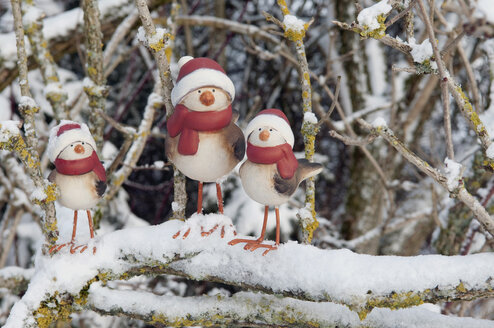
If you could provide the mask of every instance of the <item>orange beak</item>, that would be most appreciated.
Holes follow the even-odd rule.
[[[74,151],[78,154],[84,153],[85,150],[83,146],[79,144],[74,147]]]
[[[267,141],[269,139],[270,135],[269,131],[267,130],[262,130],[262,131],[259,136],[260,140],[263,141]]]
[[[200,99],[201,103],[206,106],[210,106],[211,105],[215,102],[215,98],[212,92],[208,91],[206,91],[201,94]]]

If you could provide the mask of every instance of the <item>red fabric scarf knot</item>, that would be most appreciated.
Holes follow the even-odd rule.
[[[232,117],[232,109],[230,104],[225,110],[218,111],[198,112],[189,110],[186,106],[180,104],[175,107],[174,113],[167,119],[167,129],[170,136],[175,137],[180,133],[178,148],[178,152],[183,155],[193,155],[197,152],[199,144],[199,136],[198,131],[214,131],[222,129],[230,124]]]
[[[250,143],[248,143],[247,148],[247,156],[250,161],[259,164],[272,164],[276,163],[278,171],[281,177],[285,179],[289,179],[293,177],[298,167],[298,162],[292,150],[291,146],[287,143],[280,145],[272,147],[261,147],[253,145]]]
[[[100,180],[101,181],[106,182],[106,174],[105,169],[101,163],[95,151],[93,149],[93,153],[89,157],[81,159],[73,160],[66,160],[58,158],[54,162],[57,172],[66,175],[80,175],[94,171]]]

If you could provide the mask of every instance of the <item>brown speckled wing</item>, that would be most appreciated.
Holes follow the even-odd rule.
[[[225,138],[226,142],[229,146],[233,148],[233,154],[238,163],[240,161],[244,158],[246,145],[245,144],[245,138],[240,128],[234,123],[230,123],[230,124],[225,130]]]
[[[291,196],[295,191],[300,181],[297,181],[297,179],[296,175],[289,179],[285,179],[280,176],[278,172],[276,172],[273,177],[274,185],[275,190],[280,194],[288,196]]]
[[[54,183],[56,178],[56,173],[57,175],[56,169],[55,169],[51,171],[48,177],[48,181],[52,183]]]

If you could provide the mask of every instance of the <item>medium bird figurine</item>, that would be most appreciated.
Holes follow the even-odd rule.
[[[218,180],[227,174],[243,159],[245,152],[245,142],[243,134],[239,127],[235,124],[231,104],[235,96],[235,89],[233,83],[219,64],[214,60],[207,58],[195,58],[187,56],[180,58],[178,63],[180,68],[176,84],[171,93],[172,103],[175,108],[173,113],[167,121],[167,136],[165,145],[167,158],[186,176],[199,182],[198,190],[197,211],[199,215],[202,211],[202,204],[203,182],[216,182],[218,209],[223,214],[223,204],[221,188]],[[207,236],[216,230],[219,226],[214,226],[210,231],[201,231],[202,236]],[[190,229],[184,233],[183,238],[187,237]],[[174,237],[175,239],[180,235],[180,230]],[[224,236],[224,226],[220,235]]]
[[[70,251],[73,255],[81,247],[80,254],[87,249],[86,245],[75,246],[75,239],[77,227],[77,210],[86,210],[89,224],[90,237],[94,239],[93,223],[89,209],[95,206],[106,190],[106,172],[96,153],[96,144],[86,124],[63,120],[60,124],[51,129],[47,151],[51,162],[55,164],[55,169],[49,174],[48,181],[56,183],[59,189],[59,203],[63,206],[74,210],[73,228],[71,242],[51,247],[49,252],[59,251],[64,247],[70,245]],[[96,251],[96,247],[93,247],[93,255]]]
[[[294,142],[294,136],[287,118],[280,109],[264,109],[248,124],[246,131],[247,139],[247,159],[240,168],[240,175],[243,187],[249,197],[265,206],[264,218],[261,235],[258,239],[235,239],[229,242],[230,246],[240,243],[246,243],[244,249],[253,251],[259,248],[267,248],[262,255],[266,255],[269,251],[277,249],[280,241],[280,224],[279,205],[286,203],[294,193],[301,181],[316,175],[322,171],[322,165],[318,163],[312,163],[305,159],[296,159],[292,150]],[[268,216],[268,210],[270,205],[275,207],[276,219],[276,238],[275,245],[263,243]]]

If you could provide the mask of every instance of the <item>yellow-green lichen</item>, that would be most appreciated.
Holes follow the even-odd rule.
[[[456,288],[457,291],[461,293],[466,293],[467,291],[463,283],[464,282],[460,282],[460,283]]]
[[[285,15],[289,15],[290,13],[290,12],[287,5],[285,0],[277,0],[277,3],[281,10],[284,16]]]
[[[364,38],[369,38],[380,39],[385,36],[386,25],[384,23],[386,19],[386,16],[382,15],[378,15],[380,16],[377,16],[377,20],[380,26],[376,29],[370,30],[367,26],[363,26],[363,29],[359,30],[357,28],[356,32],[360,32],[358,33]]]

